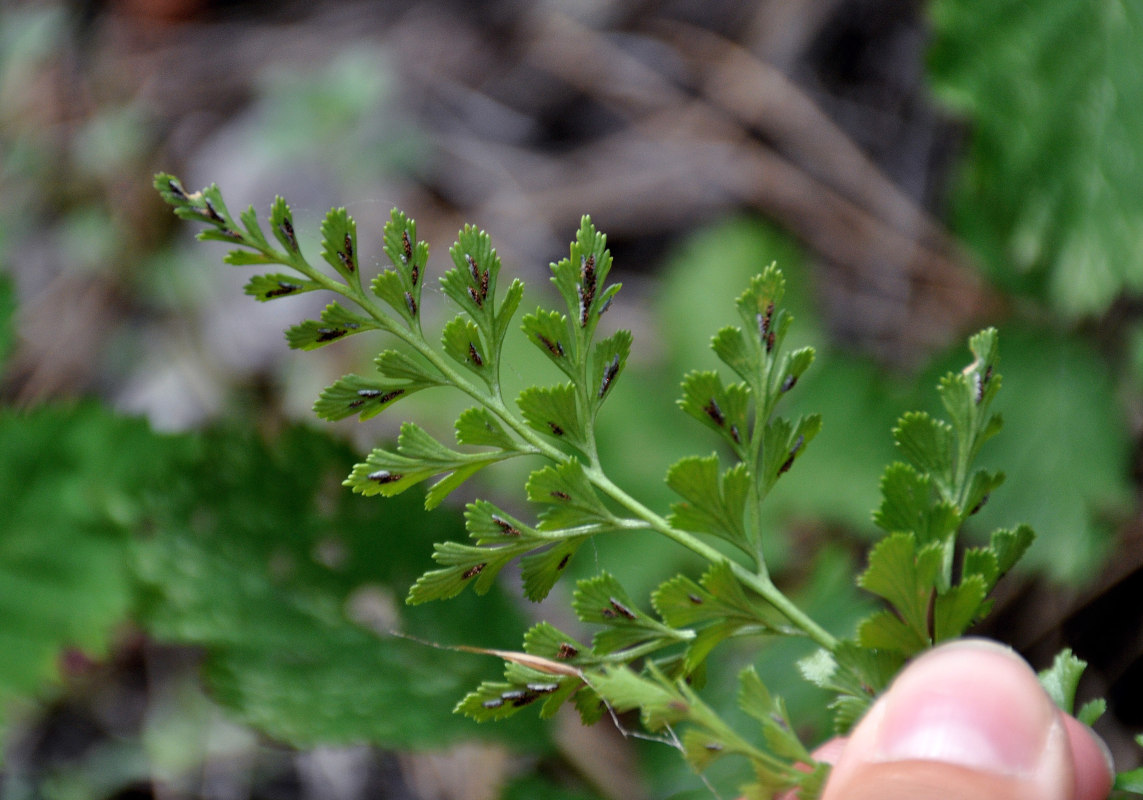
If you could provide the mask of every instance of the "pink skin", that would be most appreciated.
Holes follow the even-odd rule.
[[[814,756],[835,765],[821,800],[1025,800],[1104,800],[1111,789],[1112,773],[1105,748],[1087,727],[1057,709],[1040,686],[1033,671],[1013,651],[985,640],[965,640],[936,648],[907,666],[886,694],[870,710],[848,738],[831,740],[816,751]]]

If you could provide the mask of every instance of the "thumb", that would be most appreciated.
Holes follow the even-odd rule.
[[[1071,733],[1082,737],[1085,731],[1070,732],[1063,713],[1056,708],[1027,664],[1008,648],[980,640],[967,640],[936,648],[917,659],[897,679],[854,730],[833,769],[822,800],[920,800],[925,797],[946,800],[1077,800],[1105,796],[1111,785],[1106,767],[1095,770],[1104,786],[1089,787],[1077,794],[1075,750],[1069,740]],[[1091,774],[1081,764],[1080,775]]]

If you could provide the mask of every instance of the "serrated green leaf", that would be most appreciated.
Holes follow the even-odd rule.
[[[739,673],[738,706],[749,715],[760,722],[763,728],[764,739],[770,751],[793,762],[810,763],[813,759],[795,733],[784,703],[779,697],[774,696],[768,691],[752,665]]]
[[[405,457],[421,461],[428,465],[437,465],[445,467],[454,466],[464,462],[466,456],[447,447],[422,428],[414,423],[407,422],[402,425],[398,441],[398,452]]]
[[[570,459],[555,466],[547,466],[530,473],[526,489],[529,501],[549,505],[539,526],[542,530],[556,530],[586,525],[611,524],[613,519],[598,497],[594,488],[585,476],[581,463],[575,459]]]
[[[748,330],[757,331],[760,337],[774,329],[774,315],[784,296],[786,285],[785,279],[775,263],[771,263],[763,271],[752,278],[748,288],[736,299],[736,305]]]
[[[582,690],[584,686],[583,681],[577,678],[566,677],[554,679],[549,675],[542,675],[538,678],[527,682],[523,684],[524,691],[528,694],[538,695],[541,703],[538,716],[542,720],[551,719],[568,700],[573,698],[577,692]]]
[[[790,352],[784,357],[782,367],[778,374],[777,383],[778,390],[782,395],[792,390],[797,382],[813,363],[816,353],[813,347],[806,346]]]
[[[213,183],[203,189],[199,194],[209,216],[218,221],[224,221],[231,229],[235,228],[234,218],[229,211],[222,195],[221,189]]]
[[[1122,407],[1117,376],[1097,348],[1051,329],[1016,329],[1005,336],[1005,392],[1014,405],[1006,410],[1006,435],[989,444],[986,456],[1003,467],[1008,479],[1005,489],[993,494],[986,509],[990,517],[1005,523],[1021,521],[1035,529],[1039,544],[1030,550],[1022,564],[1046,573],[1056,580],[1078,583],[1088,579],[1111,551],[1115,522],[1129,512],[1132,488],[1122,465],[1130,461],[1129,444],[1131,440]]]
[[[593,672],[590,677],[590,685],[616,713],[639,709],[644,726],[649,730],[656,731],[684,720],[690,710],[690,704],[675,691],[661,683],[639,675],[627,667],[609,667],[598,672]]]
[[[345,482],[355,492],[368,496],[378,494],[388,497],[397,495],[420,482],[432,477],[442,471],[437,465],[427,465],[416,459],[406,457],[380,448],[375,448],[365,462],[357,464]]]
[[[444,385],[447,381],[437,368],[417,355],[413,355],[394,350],[385,350],[380,353],[374,362],[381,374],[388,378],[407,380],[416,383],[422,383],[436,385]]]
[[[830,703],[830,708],[834,716],[834,735],[846,735],[864,715],[870,704],[858,697],[852,696],[840,696]]]
[[[932,644],[927,636],[920,633],[912,626],[906,624],[890,611],[884,610],[875,613],[860,623],[858,630],[858,640],[863,647],[896,652],[909,656],[927,649]]]
[[[962,564],[962,575],[967,576],[972,575],[979,576],[984,582],[987,591],[992,590],[1000,576],[999,564],[996,553],[990,548],[971,548],[965,551]]]
[[[417,240],[415,221],[394,207],[384,228],[383,235],[383,248],[394,266],[394,270],[385,270],[375,278],[372,287],[374,294],[384,300],[410,322],[418,315],[429,252],[429,244]]]
[[[579,547],[590,537],[584,536],[572,536],[558,542],[545,550],[521,558],[521,574],[525,597],[534,602],[539,602],[545,598],[562,575]]]
[[[398,400],[425,388],[428,384],[408,382],[395,383],[371,379],[353,374],[347,374],[322,391],[314,406],[314,412],[320,418],[333,421],[359,415],[362,422],[375,416]]]
[[[435,483],[430,486],[426,493],[425,506],[427,510],[431,510],[439,505],[457,488],[476,473],[493,461],[498,459],[479,459],[465,465],[460,466],[444,475]]]
[[[708,457],[688,457],[676,462],[668,471],[666,478],[667,485],[687,502],[672,504],[671,524],[683,530],[714,534],[729,541],[749,553],[755,552],[747,539],[744,518],[746,501],[749,495],[752,476],[745,464],[740,463],[728,470],[720,478],[718,455],[714,454]]]
[[[774,417],[766,426],[763,445],[761,487],[763,495],[769,491],[780,477],[791,469],[796,460],[805,452],[805,448],[821,430],[822,420],[819,415],[813,414],[799,418],[796,424],[792,426],[786,419]]]
[[[151,184],[158,191],[164,202],[177,207],[187,203],[187,192],[177,177],[168,173],[160,172],[155,174]]]
[[[251,204],[247,209],[240,214],[239,218],[246,232],[248,240],[258,247],[261,251],[267,251],[271,249],[270,246],[263,233],[254,207]]]
[[[514,452],[498,451],[467,454],[451,450],[414,423],[403,423],[395,453],[382,448],[375,448],[365,461],[356,465],[344,484],[360,494],[394,496],[423,481],[436,475],[445,474],[444,478],[426,494],[426,509],[434,508],[455,488],[478,470],[495,462],[514,456]]]
[[[259,265],[277,263],[276,259],[256,251],[248,250],[232,250],[225,255],[223,259],[224,263],[234,266],[242,266]],[[227,236],[226,241],[233,241],[233,238]],[[253,292],[247,291],[247,294],[253,294]],[[264,299],[260,297],[256,299]]]
[[[739,672],[738,679],[737,706],[753,718],[759,721],[764,721],[768,719],[774,704],[774,699],[752,665]]]
[[[183,219],[209,224],[216,227],[202,231],[196,236],[201,240],[213,240],[231,243],[242,243],[245,238],[236,228],[234,221],[227,209],[217,185],[213,184],[197,192],[187,192],[177,178],[165,173],[160,173],[155,176],[154,185],[166,203],[173,206],[175,214]]]
[[[779,612],[750,599],[726,562],[721,562],[712,566],[704,575],[700,586],[682,575],[661,584],[652,596],[653,605],[666,624],[674,628],[685,628],[707,623],[688,644],[683,661],[684,674],[690,675],[700,669],[710,652],[722,641],[745,632],[753,634],[766,634],[785,629],[788,623]]]
[[[656,611],[666,624],[676,628],[689,627],[701,622],[722,618],[724,614],[713,595],[687,576],[679,575],[661,584],[652,595],[652,604]]]
[[[753,380],[755,374],[754,363],[751,358],[751,351],[748,347],[741,328],[733,326],[728,326],[719,330],[711,339],[711,347],[719,359],[745,380],[749,382]]]
[[[745,382],[724,386],[718,374],[712,371],[692,371],[685,376],[682,383],[682,397],[676,402],[685,412],[720,434],[741,454],[750,435],[748,416],[751,391]]]
[[[632,341],[632,336],[630,331],[620,329],[611,336],[598,342],[595,346],[592,357],[592,382],[589,387],[594,390],[590,397],[596,410],[612,390],[614,384],[624,369]]]
[[[534,546],[533,542],[519,540],[507,542],[502,539],[493,546],[473,546],[450,541],[434,544],[433,560],[452,569],[460,583],[458,590],[443,597],[453,596],[466,586],[471,585],[478,595],[483,595],[491,589],[500,570],[518,556],[526,552]],[[444,599],[438,598],[418,597],[415,601],[416,585],[409,594],[409,602],[422,602],[428,599]]]
[[[286,339],[291,349],[312,350],[340,340],[348,336],[370,330],[377,330],[377,325],[372,320],[349,311],[336,302],[330,304],[323,310],[320,321],[309,320],[286,330]]]
[[[499,351],[511,325],[512,319],[522,301],[524,290],[524,283],[518,279],[514,279],[498,304],[493,327],[493,340],[497,351]]]
[[[454,708],[454,713],[461,714],[477,722],[483,722],[501,720],[512,716],[539,698],[539,693],[529,693],[525,690],[510,683],[500,682],[484,682],[475,690],[466,695]]]
[[[476,324],[463,316],[456,316],[445,325],[442,332],[442,344],[446,353],[455,361],[469,369],[487,382],[492,379],[495,354],[488,351]]]
[[[242,234],[230,227],[226,227],[224,223],[218,223],[219,227],[205,229],[196,234],[196,239],[200,241],[212,241],[221,242],[229,244],[244,244],[244,238]]]
[[[887,532],[912,532],[920,545],[945,541],[956,529],[962,518],[961,510],[950,502],[938,500],[930,476],[919,473],[912,465],[896,462],[886,468],[881,480],[882,501],[880,507],[873,515],[874,523]]]
[[[446,567],[423,574],[410,589],[405,602],[411,605],[454,597],[470,586],[479,595],[486,594],[491,589],[500,570],[521,552],[519,547],[506,546],[498,548],[472,546],[450,541],[434,544],[433,560]]]
[[[991,472],[984,470],[979,470],[974,473],[964,494],[962,518],[966,518],[981,511],[990,498],[991,494],[1005,482],[1006,476],[1001,472]]]
[[[818,649],[811,655],[801,659],[797,663],[799,671],[806,680],[821,688],[832,688],[834,684],[834,677],[838,672],[838,664],[830,652],[824,649]]]
[[[461,412],[455,423],[455,433],[458,444],[481,446],[490,446],[508,450],[516,449],[517,443],[504,429],[499,420],[483,407],[473,407]]]
[[[852,696],[867,704],[886,687],[902,666],[904,659],[900,652],[871,649],[848,640],[840,642],[833,653],[825,650],[819,650],[811,656],[799,661],[798,666],[804,677],[819,687]]]
[[[754,621],[748,621],[741,619],[724,619],[702,628],[687,644],[682,667],[684,676],[688,677],[703,669],[710,654],[719,644],[747,630],[755,635],[774,632],[770,630],[764,630]]]
[[[880,484],[882,499],[881,505],[873,517],[875,524],[887,533],[910,532],[926,527],[923,521],[931,507],[933,490],[931,478],[921,473],[914,466],[901,462],[895,462],[887,467],[882,476]]]
[[[569,443],[582,450],[585,445],[586,439],[574,384],[568,383],[560,385],[547,387],[532,386],[520,393],[516,402],[526,422],[534,429],[544,434]]]
[[[581,653],[587,652],[587,648],[576,639],[547,622],[540,622],[530,628],[526,633],[524,639],[524,648],[527,653],[559,661],[574,663]]]
[[[940,543],[935,542],[918,549],[915,537],[910,533],[894,533],[879,542],[870,553],[868,567],[858,579],[858,585],[890,602],[901,616],[901,620],[893,619],[912,631],[916,640],[926,643],[929,639],[928,618],[929,601],[939,581],[944,554]],[[886,645],[867,643],[863,632],[862,643],[872,647],[883,647]],[[883,626],[887,623],[883,621],[876,624]]]
[[[458,240],[449,252],[455,267],[447,271],[440,279],[442,290],[474,320],[478,320],[481,326],[488,330],[487,323],[490,319],[495,295],[495,278],[499,271],[500,262],[486,233],[467,224],[458,235]]]
[[[540,719],[550,718],[568,698],[585,685],[579,674],[554,673],[547,669],[541,670],[524,664],[512,656],[504,655],[507,659],[504,672],[505,682],[484,682],[474,692],[470,692],[454,709],[454,713],[461,713],[480,722],[505,718],[514,714],[521,709],[541,700]]]
[[[594,315],[596,319],[603,316],[609,310],[613,299],[622,288],[622,283],[615,283],[607,286],[603,291],[598,293],[594,305]]]
[[[996,555],[999,574],[1003,577],[1023,555],[1031,545],[1035,538],[1035,533],[1031,528],[1025,525],[1020,525],[1014,531],[1004,530],[998,530],[993,533],[990,539],[990,548]]]
[[[972,442],[975,435],[975,427],[977,412],[975,390],[969,376],[963,373],[949,373],[941,379],[938,388],[939,396],[952,424],[959,446]]]
[[[499,544],[521,538],[544,541],[533,528],[487,501],[479,499],[465,506],[466,527],[470,537],[482,545],[491,544]]]
[[[394,269],[386,269],[376,275],[373,279],[370,287],[373,294],[382,300],[400,315],[410,326],[415,326],[420,316],[420,292],[409,286],[407,281]]]
[[[1095,698],[1087,702],[1076,711],[1076,719],[1091,728],[1103,715],[1107,709],[1107,701],[1103,698]]]
[[[598,232],[588,216],[583,216],[575,241],[570,244],[569,257],[550,265],[552,280],[559,290],[568,310],[568,316],[578,328],[586,330],[589,336],[595,328],[604,303],[609,302],[618,290],[618,286],[604,286],[613,259],[606,247],[606,236]]]
[[[736,616],[781,631],[786,618],[768,605],[763,605],[755,601],[752,595],[748,596],[742,584],[736,576],[728,561],[720,561],[711,565],[701,578],[700,585],[716,599],[721,613],[727,616]]]
[[[263,302],[283,297],[296,295],[315,290],[320,288],[316,283],[293,276],[283,274],[255,275],[247,284],[244,289],[245,293]],[[246,263],[258,263],[252,261]]]
[[[909,412],[903,415],[893,433],[895,442],[907,459],[923,473],[928,473],[946,486],[951,483],[954,457],[954,441],[952,427],[948,424],[933,418],[925,412]]]
[[[961,636],[973,622],[980,618],[989,588],[981,575],[967,575],[962,577],[961,582],[938,594],[933,606],[933,642],[936,643]]]
[[[575,363],[576,359],[576,339],[568,327],[567,316],[556,311],[548,311],[538,307],[535,313],[526,315],[522,318],[522,329],[530,341],[566,374],[573,379],[576,377]]]
[[[638,610],[626,591],[613,576],[605,572],[591,578],[578,581],[573,600],[573,607],[581,621],[599,624],[609,624],[614,620],[616,624],[631,623],[638,623],[642,620],[650,620],[649,616]]]
[[[719,738],[702,729],[691,727],[683,733],[681,741],[683,756],[693,769],[697,772],[702,772],[713,763],[723,757],[730,754]]]
[[[1038,674],[1039,682],[1058,707],[1066,713],[1070,714],[1074,712],[1075,695],[1080,680],[1087,666],[1087,662],[1075,656],[1070,649],[1065,648],[1056,655],[1050,668],[1042,671]]]
[[[674,641],[684,637],[639,609],[616,579],[607,573],[603,573],[593,578],[578,581],[573,598],[573,608],[580,619],[585,622],[606,625],[605,629],[597,632],[593,640],[593,650],[597,653],[612,653],[651,639]]]
[[[600,721],[608,710],[607,704],[594,689],[589,687],[574,694],[573,700],[575,707],[580,716],[581,723],[587,727]]]
[[[963,372],[971,376],[974,384],[975,403],[983,408],[987,408],[1000,387],[1001,377],[996,372],[999,362],[999,338],[997,329],[991,327],[981,330],[969,338],[968,346],[975,359]]]
[[[300,252],[293,224],[292,211],[282,196],[276,196],[271,206],[270,219],[271,231],[274,236],[283,246],[288,254],[296,254]]]
[[[736,299],[736,307],[743,322],[748,342],[754,342],[750,345],[751,361],[751,374],[742,375],[752,386],[762,372],[761,364],[769,361],[781,346],[793,317],[780,305],[785,291],[785,278],[775,264],[771,263],[763,272],[755,276],[746,290]]]
[[[321,227],[322,243],[322,258],[340,274],[349,281],[356,284],[360,282],[358,263],[356,222],[348,213],[345,208],[333,208],[324,217]]]

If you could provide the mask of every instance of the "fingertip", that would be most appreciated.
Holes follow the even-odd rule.
[[[1110,792],[1114,779],[1114,765],[1110,751],[1100,737],[1090,728],[1069,715],[1060,714],[1067,734],[1074,764],[1076,800],[1104,800]]]
[[[825,800],[851,800],[858,797],[913,798],[940,787],[942,798],[1067,798],[1074,782],[1067,733],[1057,710],[1026,663],[1008,648],[981,640],[964,640],[930,650],[910,664],[855,729],[827,785]],[[877,786],[875,795],[865,790]]]

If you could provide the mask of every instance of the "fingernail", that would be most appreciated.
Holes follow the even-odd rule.
[[[1030,774],[1039,765],[1050,732],[1058,720],[1054,707],[1029,667],[1014,653],[998,645],[978,640],[967,640],[936,649],[922,657],[898,679],[886,700],[876,736],[875,754],[879,761],[924,760],[964,766],[977,770],[1013,776]]]

